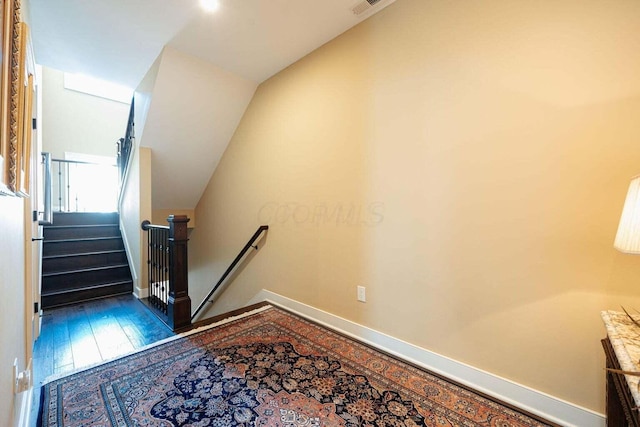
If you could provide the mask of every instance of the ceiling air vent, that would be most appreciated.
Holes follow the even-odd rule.
[[[352,7],[351,10],[354,15],[362,15],[362,14],[370,11],[375,8],[376,10],[380,10],[387,6],[395,1],[395,0],[388,1],[384,0],[364,0]],[[383,6],[381,7],[375,7],[377,6]]]
[[[373,9],[376,4],[379,3],[388,3],[382,0],[363,0],[357,4],[352,8],[352,12],[356,15],[360,15]]]

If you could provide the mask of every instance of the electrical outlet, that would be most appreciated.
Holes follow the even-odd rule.
[[[357,286],[357,300],[361,302],[366,302],[366,291],[364,286]]]

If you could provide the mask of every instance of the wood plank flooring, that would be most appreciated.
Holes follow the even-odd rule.
[[[33,407],[31,414],[31,425],[35,426],[40,398],[40,388],[44,380],[50,376],[63,374],[121,356],[163,339],[175,335],[154,314],[132,295],[122,295],[48,310],[43,314],[41,334],[34,346],[34,384]]]

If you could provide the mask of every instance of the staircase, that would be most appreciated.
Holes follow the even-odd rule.
[[[132,292],[132,279],[119,227],[119,217],[117,213],[61,213],[53,213],[53,225],[44,227],[44,234],[42,268],[42,287],[41,294],[42,308],[49,308],[103,297]]]

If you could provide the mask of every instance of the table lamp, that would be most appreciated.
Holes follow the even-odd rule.
[[[619,224],[614,243],[614,247],[621,252],[631,254],[640,254],[640,175],[633,178],[632,179],[628,190]]]

